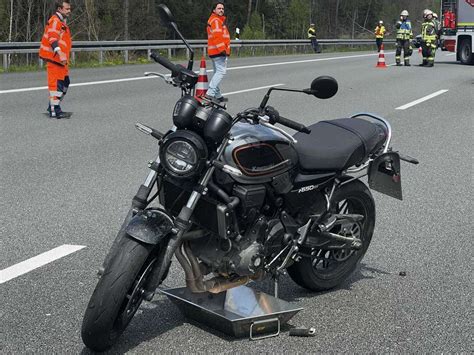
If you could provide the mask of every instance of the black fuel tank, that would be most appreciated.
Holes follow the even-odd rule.
[[[281,174],[297,165],[298,161],[298,155],[291,142],[283,135],[276,131],[261,125],[247,122],[238,122],[232,128],[230,132],[233,139],[224,151],[223,160],[228,164],[239,169],[244,174],[239,177],[232,177],[239,182],[252,184],[271,181],[273,177]]]

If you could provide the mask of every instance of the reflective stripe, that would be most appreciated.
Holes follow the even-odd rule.
[[[54,53],[52,52],[54,52],[52,48],[50,47],[46,47],[48,46],[41,45],[40,48],[48,52]]]
[[[55,106],[59,105],[60,101],[61,100],[50,99],[50,104],[51,106]]]
[[[225,44],[224,43],[220,43],[216,45],[216,48],[223,47],[225,47]]]
[[[63,92],[59,91],[49,91],[51,97],[61,97],[63,94]]]
[[[67,45],[65,41],[63,40],[59,40],[59,44],[64,45],[62,46],[66,46]]]
[[[60,34],[60,31],[57,30],[53,28],[51,28],[47,30],[47,33],[55,33]]]

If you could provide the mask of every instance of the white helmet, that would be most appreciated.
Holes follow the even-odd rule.
[[[425,9],[423,16],[424,18],[428,18],[429,16],[433,16],[433,12],[431,10],[427,9],[426,11]]]
[[[403,10],[400,15],[401,16],[409,16],[409,14],[407,10]]]
[[[380,25],[383,25],[383,21],[381,19],[379,22]]]
[[[437,13],[433,13],[433,18],[438,19],[438,17]]]

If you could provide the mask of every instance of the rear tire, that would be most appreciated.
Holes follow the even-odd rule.
[[[367,186],[358,180],[354,180],[334,192],[333,200],[334,212],[337,213],[360,214],[366,216],[363,220],[353,225],[353,230],[358,233],[358,237],[362,242],[362,246],[360,250],[351,250],[347,249],[337,250],[312,249],[308,251],[313,257],[306,257],[287,268],[289,276],[299,285],[312,291],[324,291],[336,287],[346,280],[355,269],[369,247],[373,232],[375,223],[375,206],[373,198]],[[340,233],[340,231],[330,230],[334,233]],[[309,211],[315,213],[322,211]]]
[[[95,351],[104,351],[112,346],[128,325],[143,300],[143,286],[156,260],[152,251],[155,246],[141,243],[126,234],[119,242],[92,295],[85,313],[82,326],[82,338],[85,345]]]

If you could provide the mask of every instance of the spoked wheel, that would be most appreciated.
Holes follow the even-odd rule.
[[[151,271],[157,260],[155,246],[141,243],[126,235],[120,242],[111,258],[92,295],[84,316],[82,327],[82,338],[86,346],[95,351],[103,351],[111,347],[129,324],[143,300],[144,292],[144,286]]]
[[[321,291],[333,288],[341,284],[355,269],[358,263],[364,255],[370,243],[372,237],[375,221],[375,205],[371,194],[368,188],[361,181],[355,180],[343,186],[335,192],[333,198],[333,213],[342,214],[357,214],[365,216],[362,220],[357,222],[347,222],[333,227],[329,232],[347,237],[354,237],[361,240],[362,244],[360,250],[346,249],[311,249],[311,258],[305,258],[289,267],[288,272],[290,276],[296,283],[305,288],[315,291]]]

